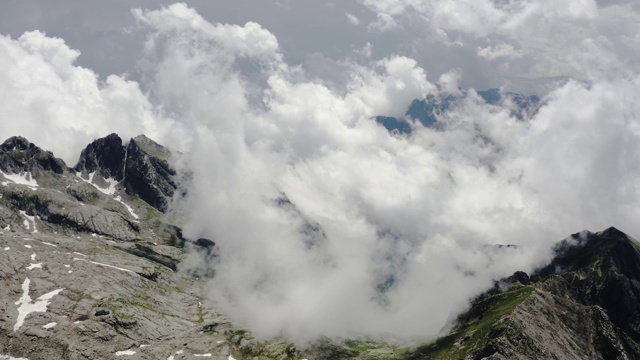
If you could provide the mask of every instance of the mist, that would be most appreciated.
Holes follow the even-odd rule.
[[[114,74],[102,82],[93,71],[73,64],[80,54],[61,40],[32,31],[17,39],[0,37],[1,93],[8,100],[0,104],[4,119],[0,126],[0,136],[22,135],[73,165],[83,145],[112,131],[126,137],[143,133],[183,154],[174,166],[191,175],[180,184],[187,196],[172,199],[171,216],[181,219],[186,238],[212,238],[218,248],[218,257],[203,264],[216,272],[206,285],[207,298],[234,322],[262,338],[282,336],[301,345],[322,336],[337,337],[365,336],[402,341],[436,337],[475,296],[492,285],[495,280],[521,270],[529,272],[549,261],[553,244],[575,232],[615,226],[631,235],[639,233],[640,120],[638,58],[621,50],[621,42],[582,41],[581,46],[567,50],[565,59],[542,57],[570,78],[544,94],[539,110],[523,119],[513,115],[514,104],[488,105],[471,88],[463,99],[438,118],[438,127],[426,128],[416,123],[410,136],[391,133],[371,119],[377,115],[402,116],[413,99],[432,95],[437,98],[460,93],[458,82],[467,75],[457,68],[435,79],[413,58],[398,54],[373,59],[364,46],[339,62],[343,84],[308,75],[300,64],[288,64],[276,37],[259,23],[221,24],[208,21],[184,3],[153,10],[133,9],[137,30],[145,35],[144,56],[138,62],[141,84]],[[577,28],[592,18],[602,27],[613,8],[600,9],[595,2],[584,1],[587,10],[550,14],[553,19],[569,18]],[[479,56],[496,60],[514,47],[489,47],[478,38]],[[376,1],[363,1],[386,20],[403,15],[405,7],[386,9]],[[481,37],[502,36],[508,27],[499,13],[495,25],[480,31]],[[444,29],[463,33],[477,31],[441,16]],[[198,253],[191,253],[181,265],[182,270],[203,265]],[[536,13],[525,7],[520,14],[545,15],[550,5]],[[527,59],[516,54],[514,66]],[[499,248],[497,244],[518,245]]]

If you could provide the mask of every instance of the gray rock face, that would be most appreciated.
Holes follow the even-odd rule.
[[[165,148],[143,135],[130,140],[127,150],[125,177],[124,183],[128,193],[138,195],[141,199],[162,212],[166,211],[168,201],[173,195],[177,187],[175,180],[176,172],[169,164],[171,157],[171,153]]]
[[[0,147],[0,168],[3,172],[12,174],[29,172],[34,173],[42,170],[47,171],[51,171],[55,173],[60,174],[68,170],[66,165],[63,160],[54,157],[51,152],[43,150],[31,143],[26,139],[22,137],[11,137],[4,142]]]
[[[123,145],[121,138],[116,134],[112,134],[107,137],[95,140],[82,151],[78,164],[74,167],[75,171],[83,174],[89,181],[99,185],[107,179],[111,179],[117,182],[121,182],[127,194],[137,196],[144,201],[162,212],[166,211],[169,200],[173,195],[177,187],[175,180],[176,172],[169,163],[173,155],[169,150],[143,135],[138,136],[130,140],[127,146]],[[88,174],[92,174],[91,179]]]
[[[112,178],[118,181],[122,181],[124,172],[125,150],[121,138],[116,134],[111,134],[106,137],[95,140],[82,151],[78,162],[74,169],[77,172],[82,172],[91,173],[98,172],[101,177],[105,178]]]

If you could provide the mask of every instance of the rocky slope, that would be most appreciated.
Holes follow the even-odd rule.
[[[494,289],[477,298],[468,311],[460,316],[457,325],[451,334],[412,352],[407,358],[414,359],[593,359],[640,359],[640,300],[640,244],[615,228],[611,228],[599,233],[581,232],[559,243],[556,248],[556,256],[553,262],[530,277],[521,272],[499,282]]]
[[[175,187],[172,177],[175,173],[169,165],[170,151],[143,136],[133,138],[125,147],[118,135],[112,134],[89,145],[83,152],[77,165],[72,170],[62,161],[23,138],[13,136],[0,146],[0,359],[19,357],[30,359],[105,359],[123,357],[133,359],[180,359],[200,356],[220,359],[241,358],[243,354],[255,354],[275,358],[292,358],[299,353],[292,345],[275,341],[268,343],[255,342],[245,331],[235,329],[202,298],[200,274],[176,272],[184,251],[184,246],[198,248],[210,253],[214,243],[208,239],[184,240],[176,224],[166,223],[162,212]]]
[[[236,328],[201,296],[202,278],[215,275],[207,271],[178,271],[186,248],[209,258],[216,256],[215,243],[207,239],[184,239],[178,226],[170,222],[163,213],[177,187],[169,150],[141,135],[125,143],[115,133],[87,145],[74,169],[22,137],[12,137],[0,146],[0,358],[21,357],[28,359],[182,359],[203,357],[217,359],[528,359],[640,359],[640,249],[638,243],[613,227],[600,233],[579,233],[557,244],[554,262],[530,276],[522,272],[496,282],[496,287],[475,299],[448,335],[415,349],[363,338],[340,341],[321,339],[302,350],[281,340],[257,341],[246,331]],[[307,236],[307,247],[314,247],[327,236],[319,225],[305,218],[300,232]],[[280,207],[297,210],[284,194],[274,202]]]

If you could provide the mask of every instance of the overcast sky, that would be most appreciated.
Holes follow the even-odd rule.
[[[126,140],[142,133],[182,153],[174,165],[192,176],[179,182],[187,195],[173,200],[172,217],[182,219],[186,237],[214,239],[221,254],[213,264],[192,251],[181,267],[213,267],[217,275],[208,283],[209,298],[235,322],[261,337],[284,335],[301,344],[320,336],[395,336],[403,340],[435,336],[470,300],[495,280],[519,270],[530,271],[549,261],[553,244],[572,233],[614,226],[640,237],[640,101],[640,3],[634,0],[446,0],[262,1],[196,1],[164,5],[157,1],[1,1],[0,10],[0,138],[21,135],[74,165],[86,143],[115,131]],[[455,95],[461,99],[438,117],[435,129],[414,124],[411,136],[391,133],[371,119],[377,115],[403,116],[412,100],[430,95],[436,100]],[[538,112],[517,116],[513,102],[488,105],[472,90],[463,95],[458,89],[500,87],[526,94],[537,93],[544,97]],[[493,244],[517,244],[518,248],[493,248]],[[284,195],[295,205],[282,206]]]
[[[572,62],[570,50],[588,46],[583,41],[591,40],[598,49],[615,50],[618,56],[637,62],[637,1],[625,0],[570,0],[558,11],[556,3],[549,1],[506,1],[488,0],[470,1],[366,0],[326,1],[304,0],[293,1],[233,0],[191,0],[186,3],[211,23],[243,24],[253,20],[277,36],[282,51],[290,64],[303,64],[310,75],[336,81],[341,78],[340,67],[333,63],[352,55],[353,51],[371,44],[373,58],[380,58],[394,54],[415,58],[433,79],[453,69],[462,71],[461,86],[482,89],[507,85],[520,92],[540,94],[548,88],[539,88],[542,79],[564,76],[586,77]],[[16,38],[26,31],[38,29],[50,36],[63,38],[73,48],[82,51],[77,63],[91,68],[103,75],[128,73],[137,79],[136,62],[140,59],[143,34],[135,29],[131,8],[153,9],[173,2],[161,0],[111,0],[107,1],[87,0],[5,0],[0,3],[0,33]]]

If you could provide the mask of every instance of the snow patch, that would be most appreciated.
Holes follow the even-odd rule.
[[[54,247],[57,247],[57,245],[50,243],[46,242],[42,242],[43,244]]]
[[[27,248],[31,249],[33,247],[30,245],[24,245],[25,248]]]
[[[237,359],[233,358],[230,354],[228,357],[228,360],[235,360]]]
[[[117,351],[115,354],[115,356],[130,356],[135,354],[136,352],[130,349],[129,350]]]
[[[119,183],[115,179],[109,178],[104,180],[107,184],[106,188],[101,187],[94,183],[95,171],[89,174],[89,180],[86,180],[82,177],[80,172],[76,172],[76,176],[83,181],[91,185],[104,194],[112,196],[114,195],[116,190],[116,185]]]
[[[113,199],[124,205],[132,216],[137,220],[139,219],[139,217],[134,211],[132,207],[131,207],[123,201],[122,200],[120,196],[117,196]]]
[[[0,172],[6,179],[11,181],[16,184],[24,185],[28,186],[34,190],[39,187],[38,182],[34,179],[32,174],[28,172],[21,174],[7,174],[1,171]],[[2,182],[2,185],[5,186],[9,183],[6,182]]]
[[[33,263],[29,266],[25,268],[28,270],[32,270],[36,268],[38,268],[42,269],[42,263],[37,263],[35,264]]]
[[[57,324],[56,322],[52,322],[42,326],[45,329],[50,329],[56,326]]]
[[[45,294],[39,297],[34,301],[30,298],[29,293],[30,279],[26,278],[22,285],[23,294],[19,300],[14,303],[18,306],[18,317],[14,326],[13,330],[16,331],[23,325],[24,321],[29,314],[35,312],[46,312],[51,299],[56,295],[65,289],[64,288],[58,289]]]
[[[37,225],[35,221],[35,216],[31,216],[27,215],[25,211],[19,211],[20,214],[26,218],[23,222],[23,226],[28,230],[30,230],[34,233],[38,233],[37,226]],[[30,224],[32,224],[33,228],[31,230]]]
[[[5,246],[4,251],[6,251],[10,250],[10,247],[6,247]]]
[[[113,196],[114,200],[118,201],[124,205],[132,216],[137,220],[139,219],[138,215],[134,211],[129,205],[123,202],[121,196],[115,196],[116,190],[116,185],[119,183],[114,179],[110,178],[104,179],[108,186],[107,188],[102,188],[94,183],[95,172],[90,173],[88,181],[81,177],[81,173],[77,172],[75,175],[83,181],[92,185],[99,191],[106,195]]]
[[[27,358],[21,358],[23,357],[17,358],[13,357],[9,355],[4,355],[0,354],[0,360],[30,360]]]
[[[196,357],[211,357],[212,355],[211,353],[208,353],[204,354],[192,354]]]
[[[35,261],[37,255],[34,251],[34,253],[30,255],[32,256],[30,257],[32,261]]]

